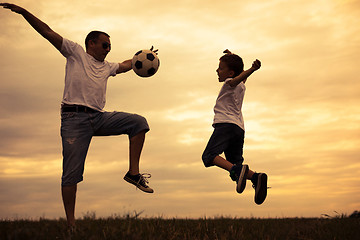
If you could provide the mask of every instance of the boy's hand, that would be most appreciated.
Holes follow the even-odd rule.
[[[261,66],[261,62],[257,59],[253,62],[252,67],[252,69],[255,71],[259,69]]]
[[[229,50],[227,49],[223,51],[223,53],[227,54],[231,54],[233,53]]]
[[[11,11],[16,13],[21,14],[25,12],[25,9],[14,4],[6,3],[0,3],[0,7],[1,6],[6,9],[10,9]]]

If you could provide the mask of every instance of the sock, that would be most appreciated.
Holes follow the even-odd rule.
[[[238,176],[237,175],[238,171],[239,173],[241,169],[241,166],[235,165],[233,165],[233,166],[229,172],[230,172],[230,176],[233,181],[237,181]]]
[[[132,178],[134,180],[139,180],[140,176],[140,174],[133,175],[129,173],[131,172],[129,172],[127,173],[128,177]]]

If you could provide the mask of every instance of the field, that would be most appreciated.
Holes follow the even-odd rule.
[[[228,218],[216,218],[186,219],[142,218],[126,216],[121,217],[95,218],[95,215],[88,215],[81,219],[77,220],[77,228],[70,238],[67,229],[65,219],[53,220],[44,219],[34,220],[16,220],[10,221],[4,220],[0,220],[0,239],[7,240],[27,239],[25,240],[46,239],[101,240],[102,239],[150,240],[154,239],[159,240],[204,240],[209,239],[230,240],[234,239],[239,240],[274,239],[283,240],[287,239],[291,240],[296,239],[303,240],[307,239],[326,240],[335,239],[344,240],[349,239],[353,240],[360,239],[360,218],[341,217],[329,218],[296,218],[262,219],[250,218],[246,219]]]

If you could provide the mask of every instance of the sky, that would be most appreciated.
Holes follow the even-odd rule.
[[[105,31],[111,35],[112,50],[106,58],[111,62],[121,62],[132,57],[139,49],[159,48],[160,69],[152,78],[140,78],[132,71],[109,78],[105,110],[137,113],[146,117],[151,129],[147,135],[141,159],[140,172],[152,174],[149,185],[155,190],[154,194],[146,194],[124,181],[123,177],[128,169],[128,136],[97,137],[92,140],[86,162],[84,180],[78,186],[76,217],[80,218],[90,212],[102,217],[140,213],[142,217],[190,218],[217,217],[221,216],[243,218],[321,217],[323,215],[349,214],[360,209],[360,80],[358,72],[360,49],[360,2],[356,0],[293,0],[241,1],[187,0],[175,2],[163,0],[45,1],[20,0],[13,2],[27,9],[62,36],[83,45],[85,37],[91,30]],[[0,84],[0,219],[39,218],[65,218],[60,192],[62,157],[60,130],[60,106],[64,84],[65,58],[49,43],[33,30],[21,16],[1,7],[0,12]],[[254,171],[267,173],[269,189],[267,198],[261,206],[254,204],[254,191],[249,181],[242,195],[237,194],[235,188],[226,171],[215,167],[205,168],[200,157],[212,133],[213,107],[222,83],[218,82],[216,71],[222,52],[227,48],[241,56],[247,69],[256,58],[261,60],[263,66],[248,79],[243,108],[246,132],[244,150],[245,163]]]

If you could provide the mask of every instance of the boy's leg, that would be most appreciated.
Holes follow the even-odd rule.
[[[253,174],[256,172],[253,172],[250,168],[248,171],[248,175],[247,173],[246,179],[251,180],[253,176]]]
[[[267,194],[267,177],[266,173],[256,173],[249,169],[247,176],[247,179],[251,180],[253,184],[253,188],[255,189],[255,195],[254,199],[255,203],[259,205],[263,203],[265,201]]]
[[[237,186],[236,189],[238,193],[242,193],[246,186],[246,181],[248,174],[249,169],[248,165],[243,165],[244,158],[243,157],[243,153],[244,137],[245,133],[243,129],[238,126],[234,124],[230,124],[228,133],[231,138],[227,147],[224,152],[226,160],[235,165],[230,169],[230,176],[233,180],[237,182]]]
[[[266,173],[254,173],[251,179],[252,183],[253,181],[253,186],[255,190],[255,195],[254,199],[255,203],[259,205],[263,203],[265,201],[267,194],[267,180],[268,178]]]
[[[238,193],[242,193],[244,191],[246,184],[246,180],[248,175],[248,171],[249,169],[247,165],[235,165],[220,156],[216,156],[213,161],[214,165],[226,170],[230,172],[230,175],[237,184],[237,185],[236,189]]]
[[[227,149],[231,140],[231,130],[229,127],[230,124],[216,124],[214,130],[212,134],[202,155],[202,159],[205,166],[205,167],[209,167],[215,165],[216,165],[218,159],[219,168],[220,167],[229,171],[229,169],[228,169],[230,165],[225,162],[226,160],[218,155],[222,154],[226,149]]]
[[[213,163],[214,165],[219,167],[230,172],[232,168],[235,165],[231,163],[225,159],[220,156],[216,156],[213,161]]]
[[[224,123],[222,124],[216,124],[214,131],[203,153],[202,158],[205,166],[208,167],[215,165],[225,170],[229,171],[230,175],[233,180],[237,182],[237,192],[241,193],[244,189],[246,184],[247,171],[248,167],[247,165],[242,166],[242,162],[243,160],[242,156],[243,134],[243,130],[240,130],[240,133],[238,132],[240,128],[233,124]],[[225,151],[226,160],[219,155]],[[232,142],[238,142],[234,144]]]
[[[267,175],[264,173],[256,173],[249,169],[247,165],[243,165],[240,171],[239,172],[239,176],[237,182],[237,192],[242,193],[245,188],[246,184],[246,179],[248,179],[252,181],[254,189],[255,189],[255,195],[254,199],[255,203],[259,205],[263,203],[265,201],[267,194]],[[216,156],[214,159],[213,164],[221,168],[229,171],[230,173],[233,168],[234,168],[238,167],[220,156]],[[247,175],[246,176],[242,176],[241,172],[242,172]]]
[[[253,188],[255,189],[255,195],[254,199],[255,203],[259,205],[263,203],[265,201],[267,194],[267,177],[266,173],[256,173],[249,169],[246,179],[251,180],[253,184]]]

